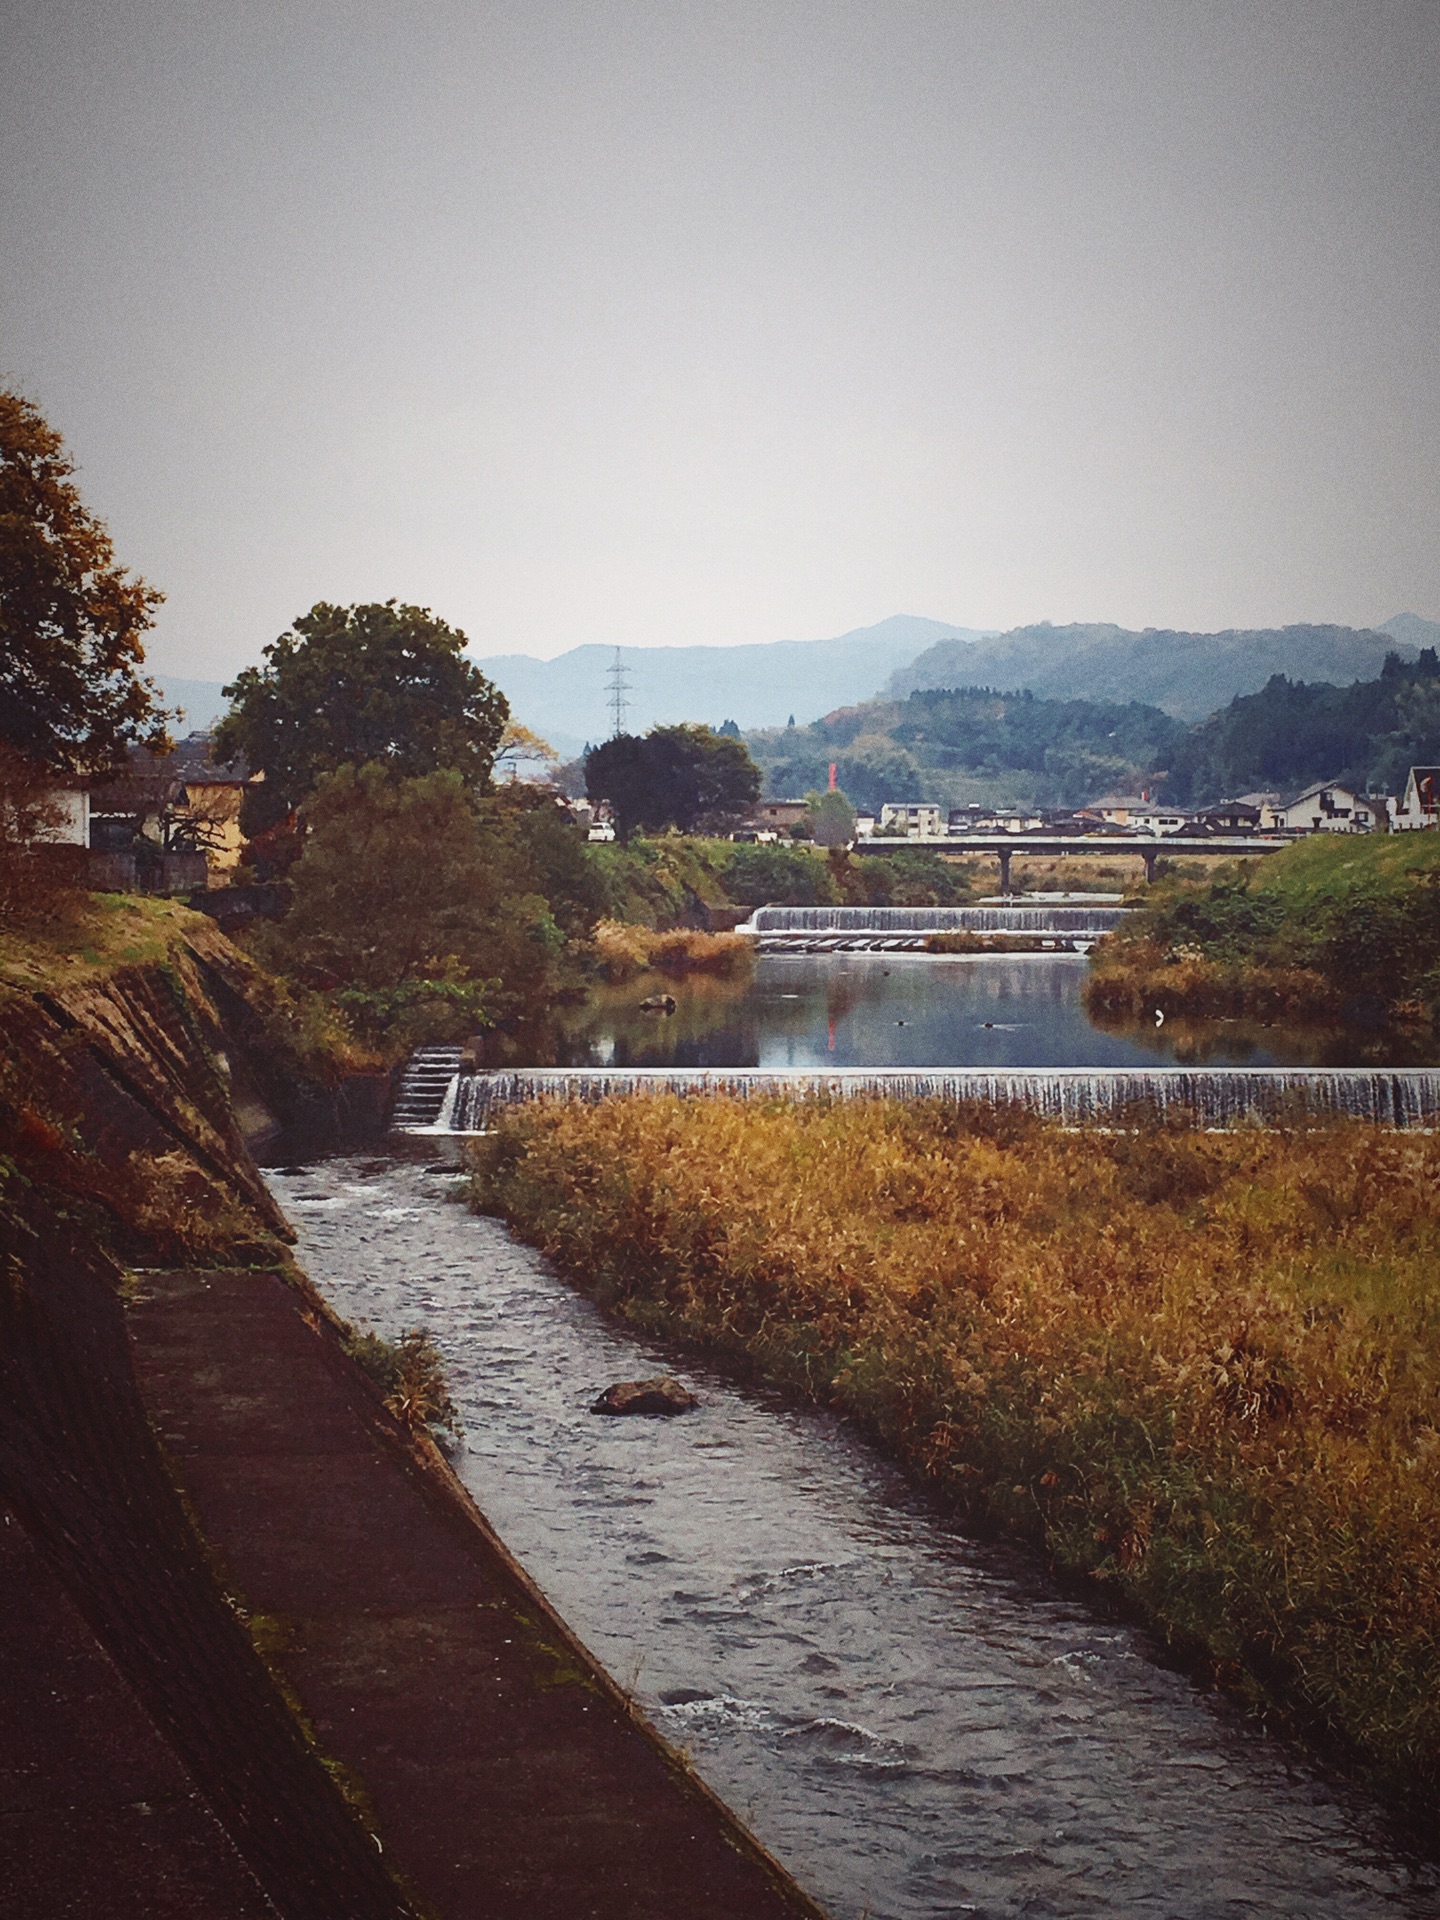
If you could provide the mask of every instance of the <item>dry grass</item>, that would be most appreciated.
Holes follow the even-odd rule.
[[[1092,1017],[1104,1022],[1132,1022],[1150,1017],[1155,1010],[1198,1017],[1249,1017],[1262,1020],[1333,1021],[1339,1018],[1346,997],[1343,992],[1311,968],[1217,959],[1198,951],[1169,949],[1148,940],[1110,940],[1097,947],[1083,989],[1084,1005]]]
[[[717,933],[681,928],[659,931],[640,925],[605,920],[598,923],[593,940],[600,972],[611,982],[621,982],[651,968],[675,976],[698,972],[730,977],[748,969],[753,958],[753,945],[748,937],[731,933]]]
[[[477,1149],[476,1195],[628,1319],[724,1350],[861,1420],[972,1518],[1040,1541],[1060,1568],[1092,1578],[1257,1708],[1343,1755],[1397,1806],[1424,1817],[1440,1805],[1440,1140],[1352,1126],[1301,1133],[1071,1132],[1018,1115],[866,1101],[769,1104],[651,1098],[516,1110]]]

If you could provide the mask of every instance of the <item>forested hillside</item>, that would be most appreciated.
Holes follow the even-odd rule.
[[[859,807],[873,810],[886,801],[927,800],[950,806],[970,800],[1073,807],[1110,791],[1152,788],[1176,805],[1197,806],[1259,789],[1291,794],[1312,781],[1332,779],[1398,793],[1412,764],[1440,764],[1440,661],[1429,647],[1412,663],[1391,652],[1378,677],[1345,686],[1275,676],[1258,692],[1237,697],[1197,726],[1188,727],[1151,703],[1047,698],[1031,691],[1004,693],[981,687],[917,690],[904,700],[878,701],[840,710],[809,726],[751,734],[747,741],[772,795],[798,795],[825,786],[831,761],[840,785]]]
[[[797,795],[826,785],[829,763],[836,763],[838,783],[858,806],[872,810],[884,802],[926,798],[952,805],[970,799],[1056,805],[1078,805],[1108,789],[1129,788],[1172,759],[1183,743],[1186,729],[1157,707],[1135,703],[1045,699],[1032,693],[975,688],[918,691],[903,701],[869,703],[834,713],[808,727],[769,731],[747,737],[753,756],[766,772],[769,792]]]
[[[1391,653],[1378,678],[1343,687],[1273,677],[1260,692],[1238,698],[1182,738],[1162,786],[1166,797],[1187,805],[1256,790],[1291,790],[1324,778],[1396,793],[1403,788],[1410,765],[1440,762],[1440,665],[1435,648],[1425,648],[1412,664]]]
[[[1382,632],[1327,625],[1296,625],[1283,628],[1207,633],[1153,629],[1139,632],[1108,624],[1038,624],[976,642],[943,638],[893,675],[886,693],[897,700],[926,687],[964,688],[980,684],[1026,687],[1049,698],[1152,702],[1181,720],[1200,721],[1233,696],[1258,691],[1275,673],[1341,685],[1377,675],[1388,652],[1398,649],[1405,658],[1414,651],[1407,640]]]

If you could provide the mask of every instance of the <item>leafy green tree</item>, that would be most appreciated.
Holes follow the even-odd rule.
[[[901,848],[889,853],[855,856],[838,849],[830,855],[840,893],[847,904],[877,906],[920,906],[964,904],[974,896],[966,870],[927,847]]]
[[[522,786],[479,798],[453,768],[406,779],[378,762],[322,775],[302,811],[308,828],[303,854],[290,873],[294,901],[286,917],[262,936],[263,958],[310,986],[330,993],[366,1036],[413,1043],[420,1038],[456,1037],[478,1027],[533,1017],[544,1009],[563,979],[568,941],[582,939],[593,925],[595,883],[585,861],[583,839],[550,796]]]
[[[747,816],[760,795],[762,778],[742,740],[690,724],[655,728],[642,738],[621,734],[586,755],[586,792],[593,801],[609,801],[621,839],[628,839],[637,829],[660,831],[673,826],[684,832],[723,832]]]
[[[108,531],[82,504],[62,439],[29,400],[10,389],[0,389],[0,739],[32,760],[73,771],[100,772],[118,767],[131,744],[167,751],[166,720],[155,686],[140,673],[144,658],[142,639],[163,596],[117,564]]]
[[[813,840],[820,847],[835,848],[847,846],[855,837],[857,818],[855,810],[842,790],[835,789],[806,794]]]
[[[477,791],[486,785],[510,713],[505,697],[463,654],[466,636],[420,608],[391,601],[346,607],[320,602],[264,651],[266,667],[245,669],[225,691],[233,705],[216,730],[214,753],[218,761],[243,758],[266,778],[248,797],[247,834],[270,828],[306,799],[323,776],[348,766],[377,765],[411,779],[449,768]]]
[[[812,851],[781,846],[737,843],[731,852],[724,871],[725,888],[736,905],[755,907],[767,904],[802,906],[841,904],[842,897],[827,861]]]

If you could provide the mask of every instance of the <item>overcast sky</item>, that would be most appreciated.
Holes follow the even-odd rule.
[[[150,656],[166,672],[227,676],[317,598],[417,600],[468,631],[479,653],[824,636],[904,610],[975,627],[1082,618],[1203,628],[1440,612],[1440,4],[1122,0],[832,0],[642,4],[393,0],[0,0],[0,369],[62,429],[123,558],[169,594]]]

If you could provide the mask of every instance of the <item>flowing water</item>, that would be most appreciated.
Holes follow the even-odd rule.
[[[917,932],[961,931],[995,933],[1081,934],[1095,939],[1117,927],[1127,910],[1114,903],[1044,904],[1006,901],[967,906],[905,907],[865,907],[843,906],[796,907],[768,906],[756,909],[743,930],[763,935],[822,933],[849,933],[881,936]]]
[[[1232,1920],[1261,1914],[1325,1920],[1437,1912],[1440,1877],[1408,1856],[1362,1797],[1332,1782],[1156,1661],[1144,1637],[1057,1593],[1027,1559],[963,1539],[872,1450],[836,1420],[734,1382],[613,1326],[501,1226],[453,1204],[454,1174],[407,1161],[347,1159],[273,1173],[272,1189],[299,1233],[302,1264],[339,1311],[391,1335],[422,1322],[436,1334],[468,1434],[456,1466],[486,1514],[574,1628],[753,1829],[840,1920],[949,1920],[960,1915]],[[608,1383],[676,1370],[702,1394],[699,1412],[670,1421],[608,1420],[586,1410]]]

